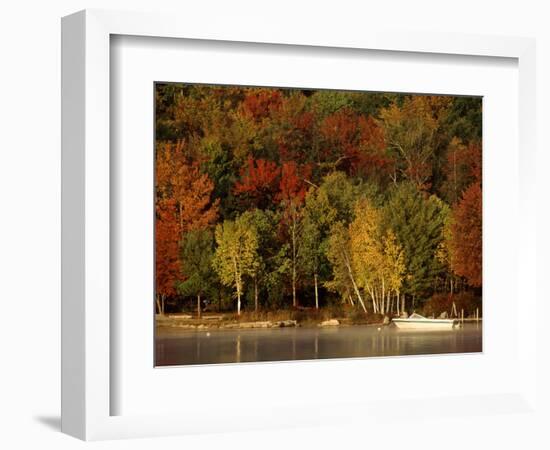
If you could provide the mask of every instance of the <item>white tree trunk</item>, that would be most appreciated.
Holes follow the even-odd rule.
[[[257,278],[255,275],[254,280],[254,284],[255,294],[254,292],[255,298],[255,312],[257,313],[259,308],[258,295],[258,285]]]
[[[241,295],[239,287],[237,290],[237,311],[238,315],[240,315],[241,305]]]
[[[349,276],[358,299],[365,313],[367,313],[367,310],[364,303],[359,290],[355,282],[351,268],[346,256],[346,268],[347,266]]]
[[[315,305],[316,309],[319,309],[319,305],[318,290],[318,286],[317,273],[315,273],[314,276],[315,294]]]
[[[241,300],[240,301],[241,291],[241,276],[237,263],[237,261],[235,256],[233,256],[233,262],[235,278],[235,285],[237,292],[237,312],[239,316],[240,314]]]
[[[367,310],[364,303],[359,290],[352,276],[351,277],[351,278],[355,292],[364,312],[367,313]]]
[[[160,297],[157,293],[156,298],[156,303],[158,311],[158,314],[162,314],[162,310],[160,301]]]
[[[378,306],[375,292],[374,291],[372,288],[368,287],[368,290],[372,300],[373,308],[373,313],[378,313]]]
[[[365,313],[367,313],[367,310],[364,303],[359,290],[355,282],[352,271],[348,256],[347,255],[345,250],[344,248],[342,255],[343,255],[345,264],[351,281],[355,292],[360,303]]]
[[[382,314],[386,314],[386,286],[384,282],[384,278],[382,276]]]

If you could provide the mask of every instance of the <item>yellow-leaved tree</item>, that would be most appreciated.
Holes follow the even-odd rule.
[[[227,220],[222,223],[217,225],[215,233],[215,238],[217,245],[213,260],[213,267],[224,285],[233,287],[236,291],[237,303],[237,312],[240,316],[241,304],[241,298],[243,291],[245,277],[254,275],[259,263],[258,252],[258,238],[256,230],[245,220],[241,216],[234,221]]]
[[[371,298],[374,312],[384,314],[388,313],[393,307],[393,299],[398,299],[405,271],[402,249],[391,230],[383,231],[382,226],[382,213],[366,199],[361,199],[355,205],[355,219],[349,226],[351,255],[353,271],[357,274],[357,285],[366,291]]]

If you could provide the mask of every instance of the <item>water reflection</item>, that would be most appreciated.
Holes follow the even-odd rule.
[[[362,326],[325,328],[294,328],[216,331],[191,333],[179,336],[171,336],[156,338],[156,365],[178,365],[270,361],[299,360],[356,357],[407,355],[482,352],[482,332],[480,324],[470,324],[461,329],[449,331],[399,331],[393,327],[382,328]]]

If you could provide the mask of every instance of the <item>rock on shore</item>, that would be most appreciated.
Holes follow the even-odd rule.
[[[329,319],[331,320],[327,320],[320,323],[319,326],[324,327],[336,326],[340,325],[340,322],[336,319]]]

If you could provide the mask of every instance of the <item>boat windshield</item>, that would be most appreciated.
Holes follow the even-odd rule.
[[[414,313],[409,316],[410,319],[426,319],[425,317],[420,315],[416,313]]]

